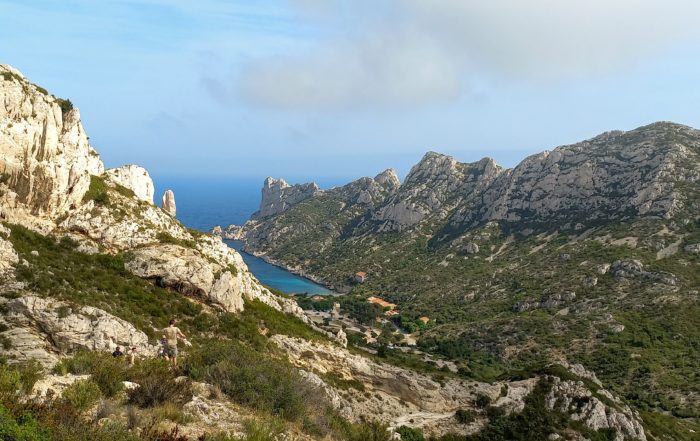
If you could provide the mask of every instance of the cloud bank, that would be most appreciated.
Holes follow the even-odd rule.
[[[313,48],[302,53],[255,61],[245,67],[239,81],[241,93],[254,103],[275,108],[320,110],[362,107],[398,107],[456,100],[480,77],[527,82],[544,82],[584,78],[618,71],[679,44],[699,42],[700,32],[694,18],[700,16],[700,3],[692,0],[389,0],[379,2],[331,0],[294,0],[298,13],[333,30]]]

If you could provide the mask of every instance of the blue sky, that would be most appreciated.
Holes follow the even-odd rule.
[[[475,161],[487,155],[510,167],[531,153],[586,139],[606,130],[629,129],[663,119],[700,127],[700,28],[696,24],[700,6],[692,0],[276,0],[256,1],[122,0],[0,1],[0,62],[11,64],[56,95],[69,98],[80,108],[87,133],[109,167],[137,162],[159,176],[284,177],[291,181],[351,179],[393,167],[403,175],[428,149],[450,154],[462,161]]]

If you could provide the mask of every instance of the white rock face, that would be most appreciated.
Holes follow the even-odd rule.
[[[400,231],[419,223],[427,217],[444,219],[458,206],[462,205],[466,208],[471,208],[477,203],[480,196],[503,171],[490,157],[471,164],[460,163],[450,156],[429,152],[412,168],[403,184],[397,190],[372,216],[374,221],[381,223],[380,231]]]
[[[105,177],[110,180],[127,188],[132,190],[139,199],[149,203],[153,205],[154,189],[153,181],[147,170],[137,165],[125,165],[120,167],[106,170]]]
[[[311,197],[321,189],[314,183],[299,184],[291,186],[283,179],[275,179],[269,176],[265,181],[261,193],[261,202],[259,211],[253,214],[252,218],[262,218],[278,214],[284,212],[290,207],[302,201]]]
[[[161,207],[169,214],[173,217],[176,217],[176,207],[175,198],[174,194],[172,190],[166,190],[162,198],[161,203]]]
[[[7,312],[0,319],[10,329],[0,334],[11,342],[11,349],[1,351],[11,359],[17,361],[35,359],[47,366],[54,365],[59,356],[73,353],[79,350],[111,351],[117,346],[136,346],[141,353],[154,354],[156,349],[148,344],[148,337],[129,323],[100,309],[88,306],[75,307],[61,301],[29,295],[15,299],[7,301],[3,306]]]
[[[10,234],[10,230],[1,224],[0,225],[0,282],[12,273],[13,266],[17,264],[19,260],[18,256],[11,242],[7,239]]]
[[[90,184],[90,176],[103,174],[104,167],[97,153],[90,145],[81,123],[78,109],[64,105],[62,110],[61,102],[25,79],[20,72],[7,65],[0,65],[0,172],[4,177],[4,184],[0,184],[0,217],[15,223],[25,223],[33,216],[33,226],[40,227],[40,220],[62,215],[74,206],[79,205]]]

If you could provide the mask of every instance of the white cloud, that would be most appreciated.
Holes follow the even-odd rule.
[[[243,94],[255,102],[272,107],[290,108],[327,109],[367,106],[398,106],[456,99],[474,75],[487,75],[519,81],[544,81],[586,77],[618,70],[680,42],[696,42],[700,31],[694,20],[700,15],[700,2],[688,0],[388,0],[384,2],[292,0],[304,16],[325,21],[329,27],[341,27],[335,36],[320,41],[318,47],[301,55],[255,61],[244,69],[240,84]]]

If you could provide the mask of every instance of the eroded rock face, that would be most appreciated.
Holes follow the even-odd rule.
[[[174,194],[172,190],[166,190],[162,197],[161,206],[170,216],[175,217],[176,215],[176,207],[175,198]]]
[[[0,319],[9,329],[0,334],[10,340],[10,349],[1,351],[11,360],[20,361],[34,359],[46,366],[53,366],[60,355],[67,355],[82,350],[111,351],[117,346],[136,346],[143,354],[154,354],[156,349],[149,345],[147,336],[125,320],[120,319],[100,309],[88,306],[76,307],[64,302],[32,295],[6,301],[3,306],[6,312]]]
[[[561,411],[570,415],[573,420],[580,421],[592,430],[607,429],[612,429],[616,431],[615,441],[621,441],[631,439],[635,440],[646,441],[645,431],[640,422],[639,416],[628,407],[620,402],[614,402],[609,397],[613,397],[606,391],[602,390],[597,393],[611,402],[609,406],[605,404],[580,382],[562,380],[556,377],[552,377],[553,385],[547,399],[548,408]]]
[[[252,218],[262,218],[278,214],[284,212],[290,207],[312,196],[320,190],[317,184],[313,183],[298,184],[291,186],[284,180],[268,177],[265,181],[261,193],[262,197],[259,211],[253,214]]]
[[[374,221],[380,223],[379,231],[402,231],[421,222],[428,217],[432,219],[444,219],[461,204],[465,210],[477,203],[479,197],[501,173],[502,169],[489,157],[472,164],[460,163],[450,156],[429,152],[419,163],[412,168],[404,183],[372,216]]]
[[[140,200],[153,204],[154,190],[153,180],[147,170],[137,165],[125,165],[120,167],[106,170],[105,173],[106,178],[133,191]]]
[[[686,165],[697,161],[697,149],[700,144],[700,132],[692,128],[670,123],[657,123],[627,132],[609,132],[586,141],[528,157],[512,170],[508,170],[499,176],[482,196],[482,202],[477,210],[462,210],[453,217],[452,223],[463,228],[494,220],[533,226],[572,223],[583,225],[637,216],[669,217],[684,207],[684,198],[676,189],[676,182],[698,182],[700,171]]]
[[[73,206],[79,205],[90,184],[90,175],[101,175],[104,168],[99,156],[91,146],[81,124],[79,111],[64,101],[55,98],[42,89],[29,82],[18,70],[6,65],[0,65],[0,173],[3,177],[0,186],[0,218],[16,223],[32,222],[33,226],[41,228],[41,220],[62,215]]]

